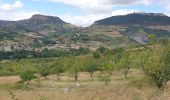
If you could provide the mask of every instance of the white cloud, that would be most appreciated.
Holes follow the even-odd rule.
[[[30,18],[32,15],[40,13],[41,12],[33,11],[17,11],[15,12],[0,12],[0,19],[3,20],[11,20],[15,21],[19,20],[26,19]]]
[[[90,12],[96,12],[94,13],[102,12],[106,12],[112,10],[112,6],[111,6],[110,2],[107,2],[110,0],[46,0],[48,1],[60,3],[63,3],[69,5],[75,6],[83,10]]]
[[[140,12],[137,10],[132,10],[122,9],[118,9],[120,10],[115,10],[112,12],[112,16],[120,15],[124,15],[136,12]]]
[[[82,16],[68,15],[62,15],[58,17],[63,18],[61,19],[67,22],[72,23],[72,24],[85,27],[90,25],[94,23],[93,22],[99,19],[106,18],[104,17],[110,16],[106,14],[94,15],[96,14],[93,14],[89,15]]]
[[[23,7],[23,3],[20,1],[15,1],[13,5],[11,6],[14,8],[22,8]]]
[[[0,1],[0,20],[11,20],[13,21],[20,20],[29,18],[34,14],[40,13],[36,11],[24,11],[20,10],[22,9],[24,4],[19,0],[16,0],[12,3],[7,3],[1,0]]]
[[[69,22],[76,25],[80,26],[84,26],[84,27],[88,26],[92,24],[97,20],[98,20],[112,16],[121,15],[125,15],[131,13],[135,12],[133,11],[138,12],[137,10],[126,10],[122,9],[120,10],[116,10],[112,11],[112,13],[97,14],[91,14],[87,15],[83,16],[85,15],[80,16],[68,15],[60,15],[59,17],[63,19],[64,21]]]
[[[152,4],[154,0],[110,0],[110,1],[112,4],[114,6],[119,5],[117,6],[124,5],[138,5],[136,4],[148,5]]]
[[[23,3],[21,1],[17,0],[15,2],[11,4],[9,3],[5,3],[1,1],[0,2],[0,10],[3,11],[10,11],[21,8],[23,7]]]
[[[140,4],[144,5],[148,5],[153,4],[151,3],[155,0],[46,0],[49,1],[59,3],[63,3],[69,5],[75,6],[85,11],[95,13],[104,13],[111,12],[113,7],[120,6],[133,5]]]

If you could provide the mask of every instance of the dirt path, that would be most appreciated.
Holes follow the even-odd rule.
[[[4,77],[0,77],[0,86],[2,84],[15,83],[19,81],[20,81],[20,80],[19,76],[2,76]]]

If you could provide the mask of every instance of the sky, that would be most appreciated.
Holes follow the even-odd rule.
[[[73,24],[79,26],[83,26],[83,27],[91,25],[94,21],[98,20],[112,16],[121,15],[125,15],[131,13],[137,12],[158,13],[163,13],[169,16],[170,16],[170,5],[169,0],[0,0],[0,20],[10,20],[14,21],[18,20],[27,19],[31,17],[32,15],[36,14],[40,14],[60,17],[61,19],[65,21]]]

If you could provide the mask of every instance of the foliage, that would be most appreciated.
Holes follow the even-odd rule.
[[[59,75],[60,77],[60,74],[64,72],[64,64],[61,62],[55,62],[52,69],[53,73],[55,73],[57,75],[58,79],[59,80],[60,80]]]
[[[120,65],[121,69],[125,70],[124,71],[125,79],[127,79],[128,72],[130,69],[132,67],[136,65],[135,63],[136,53],[133,51],[124,51],[122,55],[122,57],[120,61]]]
[[[170,46],[168,45],[157,45],[157,47],[156,48],[152,48],[146,51],[142,54],[141,55],[140,60],[140,64],[141,64],[144,71],[146,75],[150,76],[153,80],[158,88],[162,90],[163,90],[166,84],[170,79],[170,60],[169,62],[170,56]]]
[[[68,62],[69,65],[68,69],[69,68],[68,70],[71,76],[73,76],[76,82],[78,79],[78,75],[81,70],[82,63],[79,59],[73,58],[74,59],[70,60],[69,64]]]
[[[123,48],[115,48],[115,49],[108,51],[104,54],[103,63],[104,71],[105,71],[111,76],[113,71],[116,70],[117,70],[121,69],[120,62],[120,61],[122,57],[123,52]]]
[[[93,53],[93,58],[98,59],[101,57],[100,53],[96,51],[96,52]]]
[[[91,74],[89,75],[92,77],[94,72],[98,70],[98,64],[96,60],[92,59],[87,59],[85,62],[83,69],[83,71],[85,71]]]
[[[26,80],[29,85],[29,81],[30,81],[35,78],[37,77],[34,76],[34,72],[32,71],[28,71],[30,70],[22,72],[21,71],[20,78],[25,82]]]
[[[58,57],[62,57],[75,56],[84,55],[89,53],[90,52],[88,48],[81,48],[83,47],[79,48],[78,50],[74,49],[70,49],[69,51],[65,50],[57,50],[53,49],[49,50],[46,48],[43,50],[39,52],[40,51],[33,51],[35,50],[31,51],[22,50],[18,51],[6,52],[0,51],[0,60],[5,59],[15,59],[30,58],[43,58]]]
[[[52,67],[48,64],[44,64],[44,62],[40,67],[40,72],[41,76],[45,78],[46,80],[47,78],[47,77],[50,73],[50,67]]]
[[[102,46],[100,47],[96,50],[100,53],[103,53],[108,49]]]

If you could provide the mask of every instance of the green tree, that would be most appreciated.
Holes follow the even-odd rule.
[[[157,38],[155,34],[149,34],[148,36],[149,42],[150,40],[149,44],[155,46],[156,44],[156,38]]]
[[[126,80],[128,77],[128,73],[131,67],[134,66],[135,66],[135,60],[134,62],[135,58],[135,54],[136,55],[135,51],[124,51],[124,54],[123,52],[122,57],[120,63],[121,69],[125,70],[124,71],[124,76]]]
[[[69,64],[69,69],[68,70],[72,77],[73,76],[76,82],[78,79],[78,75],[80,71],[81,67],[81,61],[79,59],[73,58],[74,59],[70,61]]]
[[[100,53],[103,53],[108,49],[102,46],[100,47],[96,50]]]
[[[104,57],[103,61],[105,66],[105,69],[111,76],[114,70],[119,70],[121,66],[120,65],[120,61],[122,57],[123,51],[124,51],[123,48],[114,48],[116,49],[106,52],[106,55],[105,53]]]
[[[93,58],[98,59],[101,57],[100,53],[96,51],[96,52],[93,53]]]
[[[100,61],[100,70],[103,70],[104,74],[103,79],[104,77],[105,83],[107,86],[108,84],[111,80],[112,79],[110,79],[114,70],[119,70],[120,68],[120,60],[122,57],[123,48],[116,48],[113,50],[109,50],[106,52],[105,53],[101,59],[99,59]]]
[[[20,73],[20,77],[25,83],[26,81],[28,85],[32,79],[37,78],[34,76],[34,72],[32,71],[25,71]]]
[[[64,72],[64,67],[63,62],[57,62],[53,65],[54,67],[53,72],[54,70],[54,72],[57,76],[58,80],[60,80],[60,74]]]
[[[86,61],[84,65],[84,69],[83,67],[84,71],[85,71],[91,74],[90,75],[92,78],[93,76],[93,74],[96,70],[97,72],[98,66],[98,65],[96,61],[96,60],[88,58],[90,59]]]
[[[156,48],[153,49],[153,48],[148,49],[141,54],[140,60],[140,64],[141,64],[144,71],[146,75],[150,76],[151,78],[155,83],[158,88],[158,89],[163,90],[164,90],[164,88],[166,84],[170,79],[170,46],[168,45],[157,45]]]
[[[47,77],[50,73],[50,65],[49,64],[45,64],[43,63],[40,67],[40,75],[46,79],[49,79]]]

